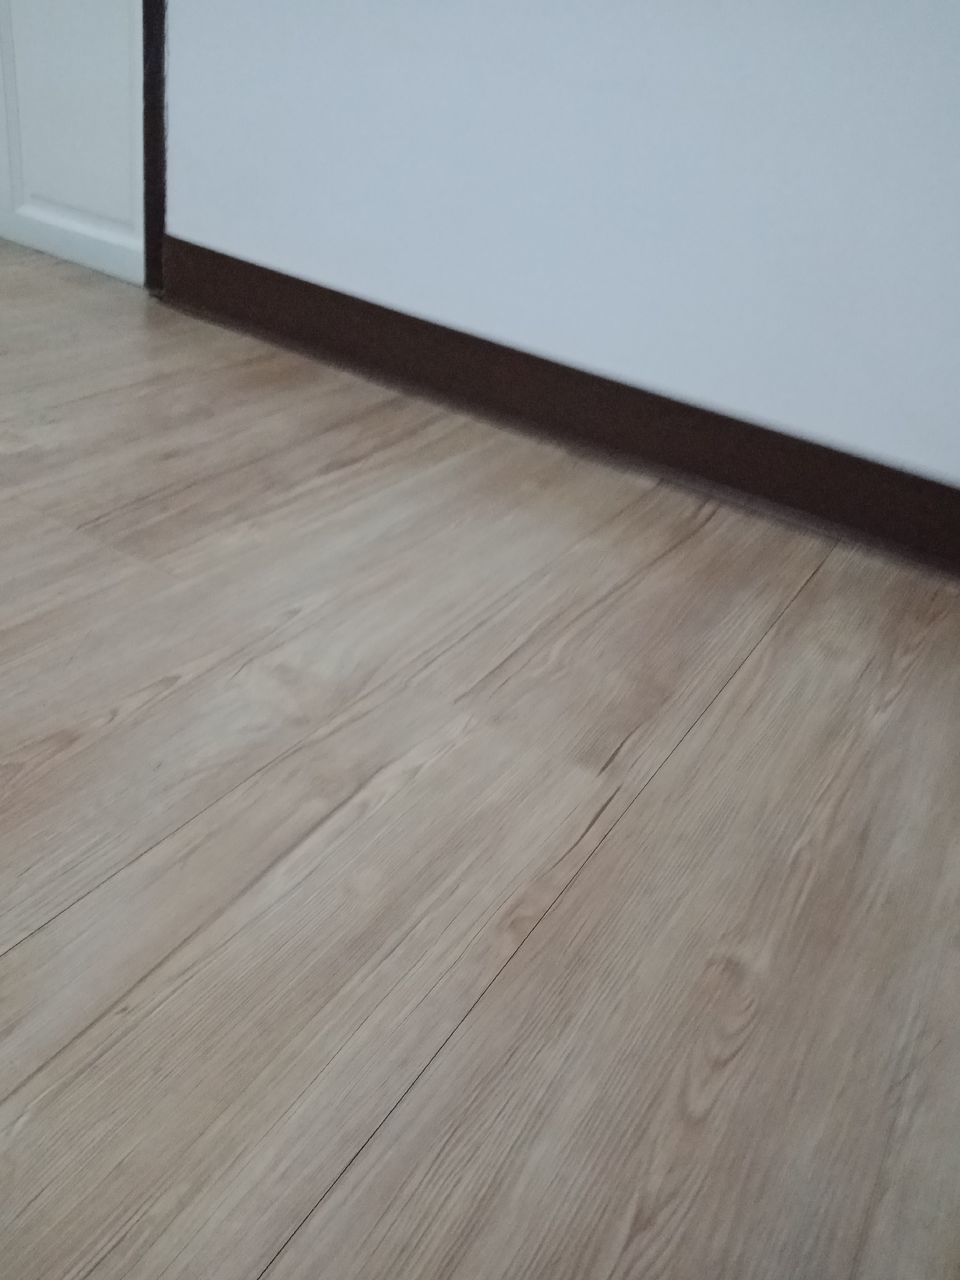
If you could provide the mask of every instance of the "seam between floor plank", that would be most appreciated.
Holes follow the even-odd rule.
[[[271,766],[297,750],[313,737],[322,737],[330,728],[329,724],[313,724],[303,736],[205,805],[181,823],[116,868],[100,881],[0,952],[0,961],[18,947],[154,849]],[[494,612],[511,596],[557,560],[594,535],[648,494],[641,494],[632,498],[621,508],[584,532],[571,544],[496,597],[489,606]],[[367,713],[366,703],[380,694],[390,697],[395,683],[401,689],[407,688],[419,673],[419,668],[405,678],[403,673],[377,681],[349,702],[334,722],[339,726]],[[270,635],[255,643],[253,654],[232,671],[229,678],[234,678],[250,663],[267,660],[270,654],[285,643],[310,629],[310,623],[299,629],[294,621],[280,623],[277,639]],[[150,704],[150,710],[199,681],[214,675],[222,668],[230,670],[238,655],[246,646],[218,656],[182,684],[176,686]],[[67,524],[60,517],[50,516],[56,523],[100,549],[115,550],[110,544],[81,528]],[[130,557],[135,567],[149,569],[155,567],[177,587],[183,587],[184,582],[151,562]],[[427,669],[438,657],[464,640],[478,624],[474,624],[429,659],[423,669]],[[44,517],[49,514],[30,505],[33,514]],[[658,488],[660,482],[656,482],[647,493]],[[16,501],[25,506],[23,499],[17,496]]]
[[[784,616],[817,575],[838,546],[838,540],[833,540],[822,558],[776,615],[734,669],[684,731],[661,762],[549,904],[457,1022],[434,1053],[403,1090],[371,1132],[325,1189],[317,1202],[283,1242],[254,1280],[263,1280],[282,1253],[368,1146],[432,1064],[436,1060],[540,925],[592,860],[608,838],[727,688],[762,645]]]
[[[117,866],[102,880],[88,889],[0,953],[0,961],[61,916],[101,888],[116,876],[150,853],[161,844],[174,836],[213,807],[247,784],[265,770],[275,765],[287,756],[301,747],[312,737],[321,731],[315,725],[309,732],[268,760],[196,811],[176,826],[158,838],[121,865]]]
[[[211,480],[219,480],[247,467],[266,463],[288,451],[292,447],[285,443],[235,463],[229,463],[222,468],[179,484],[175,482],[133,497],[102,513],[78,524],[77,529],[106,547],[114,545],[107,539],[102,539],[95,531],[96,525],[105,518],[111,517],[145,502],[179,496]],[[342,419],[336,417],[328,426],[316,428],[318,439],[328,431],[361,424],[363,419],[405,398],[398,394],[375,402],[369,407]],[[425,419],[423,425],[429,425],[440,418],[443,414],[439,413]],[[275,413],[268,415],[267,419],[283,415]]]
[[[895,1135],[905,1107],[912,1077],[925,1060],[927,1053],[921,1053],[921,1044],[927,1008],[932,997],[943,963],[944,950],[951,944],[942,939],[936,950],[937,959],[917,1001],[917,1025],[907,1056],[907,1066],[894,1084],[894,1101],[888,1109],[890,1117],[875,1175],[864,1212],[850,1269],[848,1280],[858,1280],[867,1247],[880,1205],[884,1175],[890,1159]]]
[[[25,515],[48,521],[61,530],[65,536],[76,537],[92,551],[114,556],[128,563],[131,568],[147,573],[156,572],[168,586],[182,586],[183,582],[157,561],[152,561],[106,542],[75,523],[66,520],[59,514],[43,507],[17,491],[12,490],[2,496],[4,501],[15,508],[21,508]],[[94,594],[98,588],[94,588],[89,594]]]

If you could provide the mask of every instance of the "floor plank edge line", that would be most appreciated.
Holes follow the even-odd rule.
[[[221,794],[216,796],[195,812],[129,859],[116,867],[100,881],[83,892],[75,899],[61,908],[48,918],[0,952],[1,961],[20,946],[39,933],[80,902],[99,890],[112,879],[150,853],[166,840],[173,837],[212,808],[246,785],[263,772],[300,748],[312,737],[320,732],[322,727],[314,725],[309,732],[246,775]],[[20,1088],[32,1077],[26,1077],[16,1088]],[[0,1098],[1,1104],[7,1098]]]
[[[264,1280],[283,1252],[322,1204],[333,1189],[355,1163],[430,1067],[440,1056],[453,1038],[532,936],[578,878],[625,816],[703,718],[729,684],[762,644],[781,619],[816,576],[834,550],[835,542],[797,589],[730,675],[702,709],[633,798],[562,887],[454,1026],[434,1053],[402,1091],[371,1132],[325,1189],[313,1207],[287,1237],[254,1280]],[[603,807],[593,820],[597,819],[607,806]]]

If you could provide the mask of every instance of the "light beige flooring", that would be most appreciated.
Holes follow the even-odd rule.
[[[942,1280],[960,1273],[960,599],[948,580],[508,431],[163,308],[132,288],[9,246],[0,246],[0,1270],[12,1280],[236,1280],[696,1278]]]

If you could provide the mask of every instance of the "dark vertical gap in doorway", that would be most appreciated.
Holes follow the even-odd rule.
[[[165,227],[166,189],[166,123],[165,108],[166,0],[143,0],[143,110],[145,286],[153,295],[160,295],[163,291],[163,246]]]

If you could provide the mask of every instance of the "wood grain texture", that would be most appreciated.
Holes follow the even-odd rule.
[[[496,523],[502,540],[505,518],[533,532],[552,554],[627,506],[654,484],[650,479],[578,461],[561,450],[540,445],[408,396],[325,431],[322,449],[313,439],[210,478],[123,508],[84,527],[103,540],[185,577],[236,554],[245,559],[254,548],[300,547],[307,539],[320,549],[390,537],[392,554],[430,538],[441,548],[446,540],[461,536],[461,526]],[[525,565],[523,547],[517,547],[517,565]],[[564,493],[577,501],[562,503]]]
[[[198,483],[204,475],[238,467],[301,442],[390,398],[388,390],[330,370],[321,375],[307,359],[283,354],[253,358],[240,365],[176,383],[150,381],[132,393],[128,388],[83,398],[81,402],[24,415],[16,426],[0,427],[0,486],[35,506],[83,525],[142,499]]]
[[[10,949],[222,795],[310,732],[312,720],[264,673],[251,663],[238,673],[214,672],[176,688],[176,676],[164,678],[104,712],[102,722],[65,722],[2,762],[5,802],[0,824],[4,853],[0,869],[0,954]]]
[[[934,952],[932,981],[913,1051],[892,1095],[897,1111],[861,1238],[853,1280],[901,1280],[901,1276],[926,1280],[955,1280],[960,1272],[960,938],[957,931],[958,886],[956,873],[960,859],[953,857],[953,876],[944,886],[938,910],[931,915],[930,928]]]
[[[665,486],[608,523],[595,539],[585,539],[497,604],[461,644],[442,654],[424,673],[425,683],[477,711],[521,740],[533,744],[549,738],[554,747],[590,768],[629,783],[631,799],[713,695],[734,672],[795,593],[823,561],[825,542]]]
[[[0,423],[21,421],[23,414],[77,402],[85,397],[153,381],[165,381],[208,371],[215,365],[239,364],[268,350],[253,338],[197,324],[164,308],[139,289],[101,277],[75,266],[5,244],[0,245],[0,270],[3,274],[3,304],[0,308]]]
[[[457,720],[406,751],[386,743],[379,716],[367,716],[349,743],[324,737],[286,756],[104,886],[96,903],[78,904],[82,914],[131,928],[116,959],[114,1000],[98,989],[83,997],[94,1020],[0,1105],[0,1130],[16,1133],[14,1175],[3,1187],[4,1207],[17,1223],[16,1274],[48,1276],[66,1255],[79,1270],[95,1266],[101,1275],[208,1273],[269,1262],[278,1240],[308,1211],[315,1182],[331,1182],[443,1041],[512,951],[530,913],[545,910],[538,881],[579,839],[603,801],[603,783],[569,765],[543,778],[540,760],[521,756],[492,731]],[[66,914],[52,924],[53,990],[59,966],[84,924]],[[191,1261],[213,1218],[219,1230],[216,1248],[202,1267]],[[224,1231],[237,1251],[223,1257]]]
[[[0,628],[24,622],[49,608],[73,602],[90,593],[143,574],[142,564],[134,558],[106,547],[95,539],[81,535],[72,527],[7,497],[0,504]]]
[[[946,941],[937,921],[955,931],[958,810],[949,785],[960,753],[960,601],[952,590],[860,555],[836,553],[661,770],[513,959],[440,1055],[269,1269],[270,1280],[307,1276],[625,1276],[838,1277],[850,1275],[924,1019],[926,999]],[[960,1194],[942,1149],[933,1159],[940,1231],[955,1223]],[[921,1218],[905,1250],[924,1249]]]
[[[5,1268],[19,1280],[395,1276],[949,1276],[956,1247],[955,916],[960,876],[951,772],[958,757],[958,595],[943,582],[609,465],[164,310],[117,283],[0,243],[0,1222]]]

